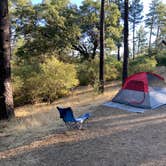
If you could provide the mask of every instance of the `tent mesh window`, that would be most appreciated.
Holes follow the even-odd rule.
[[[158,88],[166,87],[166,83],[164,82],[165,81],[156,76],[152,74],[148,74],[147,77],[148,77],[147,80],[148,78],[148,83],[149,87]]]

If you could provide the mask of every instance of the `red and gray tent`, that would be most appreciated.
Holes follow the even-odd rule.
[[[120,91],[118,93],[111,101],[129,105],[131,105],[137,107],[146,108],[150,108],[152,109],[162,105],[166,104],[166,86],[164,80],[164,78],[154,73],[148,72],[143,72],[139,73],[129,76],[126,80]]]

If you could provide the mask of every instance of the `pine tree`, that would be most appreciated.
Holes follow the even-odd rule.
[[[148,53],[150,57],[152,52],[151,46],[152,48],[151,44],[152,36],[154,33],[154,29],[157,22],[157,16],[156,11],[157,7],[159,4],[160,0],[152,0],[151,4],[150,2],[149,11],[147,15],[146,14],[147,19],[145,20],[146,28],[147,26],[150,30],[149,36],[149,40]]]
[[[143,10],[143,4],[139,1],[141,0],[133,0],[131,6],[130,5],[129,16],[129,22],[131,23],[133,36],[133,48],[132,52],[133,56],[133,60],[135,57],[135,36],[136,26],[142,21],[143,17],[141,14]]]
[[[166,12],[166,4],[165,4],[161,2],[160,1],[156,9],[156,17],[157,15],[156,26],[157,30],[155,44],[155,45],[156,52],[159,47],[157,46],[159,45],[161,40],[165,39],[166,35],[166,18],[165,20]]]
[[[99,79],[100,83],[99,88],[99,92],[103,93],[104,91],[104,24],[105,12],[104,10],[105,0],[101,0],[101,4],[100,19],[100,64]]]
[[[143,29],[145,29],[141,24],[140,28],[136,31],[136,42],[137,50],[137,54],[142,53],[143,53],[143,51],[145,48],[147,44],[147,32]]]
[[[119,17],[118,22],[118,27],[119,27],[121,23],[121,19],[123,19],[123,12],[122,8],[123,10],[122,6],[123,8],[123,4],[122,0],[114,0],[114,2],[118,7],[119,10],[121,14],[121,17]],[[117,60],[120,61],[121,60],[120,53],[120,49],[122,45],[121,42],[122,44],[123,36],[120,36],[116,43],[117,49],[118,50],[117,53]]]
[[[77,24],[80,25],[81,32],[81,36],[79,37],[79,41],[75,46],[74,44],[74,49],[78,51],[80,54],[80,58],[82,61],[86,60],[90,60],[95,58],[99,49],[100,43],[99,44],[100,24],[99,26],[100,18],[100,10],[101,0],[95,0],[97,1],[91,0],[84,0],[79,10],[79,15],[78,19]],[[116,41],[118,40],[122,33],[122,28],[120,25],[118,28],[118,20],[120,16],[120,13],[116,4],[111,2],[112,3],[108,3],[108,1],[105,1],[105,48],[106,46],[107,50],[109,53],[113,50],[114,50],[116,45]]]
[[[10,31],[9,24],[8,5],[8,0],[1,0],[0,3],[0,119],[8,119],[14,116],[14,112],[13,99],[11,83],[11,77],[10,58],[11,54],[10,41]]]
[[[122,79],[122,83],[124,83],[128,75],[128,57],[129,53],[128,42],[128,11],[129,13],[128,6],[128,0],[125,0],[124,3],[124,9],[125,7],[124,14],[124,49],[123,64],[123,68]]]

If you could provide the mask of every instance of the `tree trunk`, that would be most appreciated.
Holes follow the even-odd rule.
[[[133,22],[133,61],[135,58],[135,22]]]
[[[138,37],[138,47],[137,54],[141,53],[140,52],[140,34]]]
[[[150,57],[151,55],[151,41],[152,35],[153,25],[154,15],[152,18],[152,23],[150,29],[149,43],[148,53]]]
[[[155,44],[155,48],[157,52],[158,41],[159,37],[159,33],[160,27],[158,24],[157,31]]]
[[[120,61],[121,59],[120,54],[121,40],[118,40],[117,49],[118,50],[117,55],[117,60]],[[117,0],[116,3],[118,6],[119,11],[121,12],[121,5],[120,7],[121,3],[120,5],[120,0]],[[119,18],[117,26],[119,27],[120,25],[120,18]]]
[[[8,119],[14,116],[14,112],[13,99],[11,83],[11,76],[10,59],[11,55],[10,38],[10,28],[9,24],[8,5],[8,0],[0,0],[0,119]]]
[[[99,77],[99,92],[102,93],[104,92],[104,15],[105,17],[104,8],[105,0],[101,0],[101,4],[100,19],[100,64],[99,68],[100,66]]]
[[[92,59],[94,59],[96,55],[96,51],[98,47],[98,40],[96,39],[95,41],[94,39],[93,46]]]
[[[120,61],[121,60],[120,53],[120,45],[118,43],[117,50],[118,50],[117,55],[117,60]]]
[[[123,84],[128,76],[128,56],[129,52],[128,45],[128,0],[125,0],[124,2],[125,4],[123,5],[125,5],[124,20],[124,51],[123,66],[122,80],[122,84]]]

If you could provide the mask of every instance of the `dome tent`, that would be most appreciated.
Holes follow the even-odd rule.
[[[121,89],[118,93],[112,100],[114,102],[120,103],[142,108],[148,108],[152,109],[162,105],[166,104],[166,86],[164,82],[164,78],[154,73],[148,72],[139,72],[141,73],[137,73],[128,77],[125,82]]]

